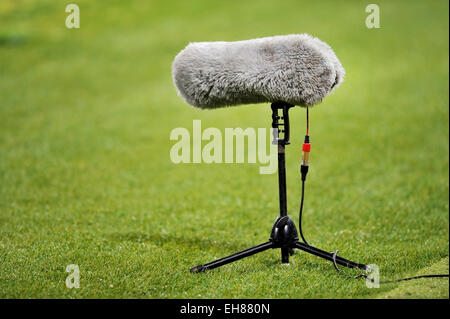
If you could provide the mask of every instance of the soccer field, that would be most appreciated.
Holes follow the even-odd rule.
[[[428,279],[382,284],[380,288],[368,289],[364,281],[346,278],[360,272],[344,268],[345,277],[337,274],[331,263],[299,251],[292,257],[290,267],[281,266],[279,250],[271,250],[205,273],[189,274],[189,268],[266,241],[278,212],[277,174],[259,174],[259,164],[174,164],[170,157],[172,129],[183,127],[192,132],[193,120],[201,120],[202,128],[271,128],[270,104],[263,104],[204,111],[189,107],[177,94],[171,79],[171,64],[176,54],[191,41],[231,41],[294,33],[308,33],[330,44],[346,70],[345,82],[332,94],[310,110],[312,150],[306,193],[303,230],[310,244],[362,263],[379,265],[381,281],[430,273],[449,273],[449,6],[447,1],[379,1],[381,28],[366,28],[365,1],[105,1],[75,0],[80,9],[80,29],[66,29],[66,1],[1,0],[0,5],[0,298],[449,298],[449,278]],[[300,151],[305,129],[305,109],[291,109],[291,145],[287,146],[288,212],[297,225],[300,198]],[[66,288],[67,265],[79,265],[80,288]]]

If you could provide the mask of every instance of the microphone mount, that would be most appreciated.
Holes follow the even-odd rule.
[[[272,114],[272,128],[277,129],[273,131],[274,139],[273,143],[284,146],[290,144],[290,134],[289,111],[290,108],[294,107],[294,105],[282,102],[276,102],[271,104]],[[280,138],[278,134],[283,133],[283,138]],[[279,110],[283,111],[282,112],[282,116],[279,115]],[[279,129],[281,125],[284,129]],[[280,122],[281,119],[284,122]]]

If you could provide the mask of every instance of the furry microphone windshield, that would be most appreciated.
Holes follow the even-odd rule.
[[[343,81],[345,71],[332,49],[324,42],[307,34],[291,34],[293,35],[278,36],[233,42],[201,42],[191,43],[175,57],[172,67],[172,76],[179,95],[189,104],[204,109],[210,109],[234,105],[267,102],[286,102],[294,105],[305,106],[311,106],[318,103]]]

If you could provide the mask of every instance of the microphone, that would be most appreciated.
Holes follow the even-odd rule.
[[[334,90],[343,80],[345,73],[344,69],[332,49],[324,42],[307,34],[290,34],[292,35],[277,36],[232,42],[197,42],[191,43],[176,56],[172,65],[172,78],[178,93],[188,104],[203,109],[211,109],[234,105],[270,102],[284,102],[294,105],[307,107],[315,105]]]

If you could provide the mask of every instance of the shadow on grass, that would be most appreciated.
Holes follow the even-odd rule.
[[[209,252],[211,255],[211,250],[215,250],[213,254],[216,258],[211,257],[210,261],[206,256],[202,262],[204,263],[233,254],[261,243],[248,243],[242,242],[217,240],[213,239],[172,234],[151,234],[140,232],[129,232],[127,233],[114,233],[109,236],[115,241],[125,241],[139,243],[150,243],[157,246],[174,245],[182,247],[187,250],[194,249],[198,251]],[[262,258],[258,258],[258,264],[254,267],[234,268],[233,272],[239,274],[245,274],[263,271],[274,271],[281,267],[287,267],[281,265],[281,251],[277,248],[274,252],[270,249],[259,254],[246,258],[247,260],[252,259],[258,256],[267,255]],[[330,272],[334,272],[333,266],[318,258],[318,260],[306,258],[307,254],[301,251],[297,251],[294,255],[290,256],[291,264],[286,270],[299,267],[306,271],[323,271],[329,267]],[[219,248],[220,252],[216,252]]]
[[[168,244],[172,244],[188,248],[194,248],[204,250],[215,249],[218,247],[231,253],[240,251],[248,247],[243,247],[244,244],[232,241],[226,241],[204,238],[170,234],[151,234],[139,232],[131,232],[127,233],[115,233],[110,235],[113,240],[118,241],[127,241],[139,243],[151,243],[158,246],[163,246]]]
[[[18,34],[1,34],[0,32],[0,47],[17,46],[24,44],[27,42],[28,38],[26,35]]]

